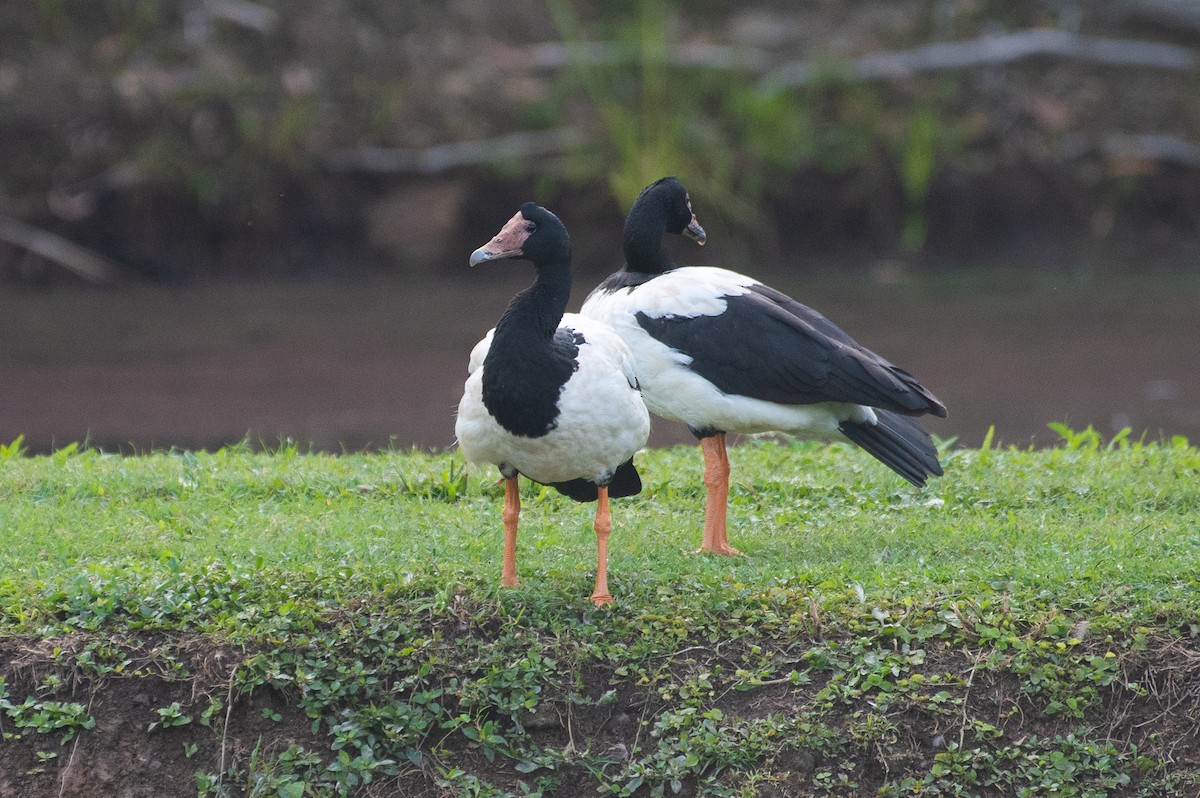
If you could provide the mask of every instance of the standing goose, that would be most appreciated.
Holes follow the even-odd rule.
[[[567,230],[556,216],[533,202],[525,203],[490,242],[472,253],[470,265],[508,257],[532,261],[538,274],[533,285],[516,295],[495,327],[472,350],[464,393],[459,405],[454,433],[467,460],[496,464],[505,480],[504,521],[505,541],[501,585],[518,587],[515,560],[520,503],[517,474],[553,488],[577,501],[598,501],[594,525],[599,556],[592,599],[597,606],[613,602],[607,586],[607,544],[612,525],[608,499],[639,493],[642,484],[631,458],[648,440],[649,417],[636,383],[630,351],[615,332],[600,322],[565,312],[571,287],[571,252]]]
[[[726,432],[755,433],[773,431],[824,437],[839,432],[917,486],[924,487],[926,476],[943,474],[929,434],[910,416],[947,414],[944,405],[911,375],[863,347],[819,313],[746,275],[714,267],[676,267],[661,243],[664,233],[684,234],[703,244],[706,237],[694,214],[685,188],[675,177],[666,177],[642,190],[625,221],[623,245],[626,265],[603,282],[586,299],[581,314],[610,324],[632,349],[645,403],[653,414],[686,424],[701,443],[707,496],[702,551],[720,554],[738,554],[728,543],[726,524],[729,466],[725,443]]]

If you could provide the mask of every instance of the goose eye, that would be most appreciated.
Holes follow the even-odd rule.
[[[536,223],[532,222],[527,222],[525,226],[525,230],[528,234],[532,234],[536,231],[537,227]]]

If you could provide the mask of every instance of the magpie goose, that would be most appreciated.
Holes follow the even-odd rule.
[[[675,177],[665,177],[641,191],[625,221],[623,245],[626,265],[604,281],[587,297],[580,314],[610,324],[632,349],[645,404],[653,414],[684,423],[701,442],[707,497],[702,552],[738,554],[728,543],[726,521],[729,469],[725,443],[726,432],[755,433],[774,431],[823,437],[839,432],[920,488],[928,476],[943,474],[929,434],[912,417],[928,413],[944,418],[946,407],[908,373],[860,345],[821,314],[750,277],[718,267],[676,267],[662,244],[663,233],[684,234],[703,244],[706,239],[684,187]]]
[[[537,275],[534,284],[516,295],[495,327],[473,349],[454,431],[467,460],[495,464],[505,480],[503,518],[505,538],[501,585],[517,587],[515,556],[520,505],[518,474],[551,487],[577,501],[597,501],[594,529],[597,537],[598,561],[592,602],[598,605],[613,602],[607,586],[607,545],[612,523],[608,499],[637,494],[642,483],[631,458],[648,440],[649,416],[638,389],[629,348],[605,323],[564,312],[571,288],[571,251],[567,231],[557,216],[531,201],[524,204],[493,239],[470,255],[471,266],[495,259],[513,258],[533,261]]]

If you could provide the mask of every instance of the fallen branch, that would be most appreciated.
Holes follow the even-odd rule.
[[[609,42],[586,42],[575,44],[559,42],[547,42],[526,48],[531,67],[542,69],[560,68],[571,65],[599,66],[638,61],[642,56],[638,48]],[[737,47],[704,43],[687,43],[675,45],[667,51],[667,61],[677,66],[700,67],[723,70],[735,69],[762,72],[769,68],[773,59],[768,52],[757,48]]]
[[[411,173],[434,174],[465,166],[475,166],[512,159],[521,159],[561,153],[579,145],[583,140],[582,134],[572,128],[555,130],[518,132],[494,138],[438,145],[422,149],[365,147],[350,148],[332,153],[325,158],[325,166],[333,172],[362,172],[376,174],[390,174]]]
[[[226,770],[225,766],[228,736],[228,731],[234,700],[235,678],[241,664],[236,664],[231,670],[228,682],[228,690],[226,700],[226,709],[225,718],[222,728],[222,734],[220,746],[220,758],[217,783],[219,788],[222,784]]]
[[[1113,134],[1106,136],[1103,142],[1103,151],[1109,158],[1130,158],[1172,163],[1193,168],[1200,167],[1200,147],[1179,137],[1168,134],[1145,133],[1147,134]]]
[[[910,50],[876,53],[843,64],[838,74],[855,81],[907,78],[920,73],[1006,64],[1033,57],[1056,57],[1114,66],[1133,66],[1178,71],[1200,70],[1200,53],[1181,46],[1155,42],[1088,37],[1062,30],[1038,29],[1000,35],[988,35],[967,41],[934,43]],[[581,145],[586,137],[574,128],[514,133],[494,138],[417,148],[354,147],[335,152],[324,159],[330,171],[378,174],[437,174],[457,168],[561,153]],[[831,70],[812,61],[799,61],[770,69],[771,56],[765,50],[696,43],[678,45],[667,50],[666,60],[678,66],[744,70],[764,74],[763,86],[805,86]],[[609,42],[553,43],[535,45],[526,50],[529,65],[534,69],[562,68],[574,63],[592,66],[635,61],[643,56],[637,49]],[[1193,145],[1163,137],[1143,137],[1129,146],[1158,159],[1193,165],[1197,156]]]
[[[1111,133],[1098,138],[1077,134],[1065,137],[1059,150],[1062,157],[1071,160],[1091,155],[1098,155],[1104,158],[1149,161],[1174,164],[1191,168],[1200,168],[1200,146],[1174,135],[1161,133],[1145,133],[1139,134]]]
[[[1128,18],[1148,22],[1170,28],[1184,28],[1200,32],[1200,5],[1194,0],[1104,0],[1096,5],[1098,11],[1123,19]]]
[[[184,14],[184,36],[186,41],[193,46],[204,46],[211,38],[215,21],[223,21],[258,33],[265,36],[274,33],[279,24],[279,14],[273,9],[261,4],[247,0],[204,0],[194,4]]]
[[[212,18],[229,22],[265,35],[274,32],[279,22],[278,12],[264,5],[246,0],[206,0],[203,5],[205,10]]]
[[[927,72],[1002,65],[1033,57],[1056,57],[1114,66],[1133,66],[1178,71],[1200,70],[1200,54],[1185,47],[1157,42],[1089,37],[1062,30],[1037,29],[999,35],[988,35],[967,41],[934,43],[910,50],[874,53],[833,68],[846,79],[858,81],[900,79]],[[581,144],[585,137],[575,129],[518,132],[495,138],[433,146],[424,149],[359,147],[333,152],[325,158],[325,166],[333,172],[361,172],[374,174],[441,173],[455,168],[562,153]],[[765,50],[698,43],[669,47],[664,57],[672,65],[765,73],[760,82],[767,86],[798,86],[812,83],[822,74],[830,74],[831,66],[807,60],[790,63],[771,69],[772,56]],[[643,57],[639,49],[611,42],[547,43],[531,46],[525,50],[531,69],[562,68],[572,64],[594,66],[636,61]],[[1171,146],[1169,160],[1190,164],[1186,142],[1182,148]],[[1163,141],[1150,147],[1151,152],[1162,149]]]
[[[58,264],[91,283],[99,285],[113,285],[127,276],[125,270],[114,261],[53,233],[30,225],[10,217],[0,216],[0,240],[26,250],[48,261]]]
[[[332,172],[379,174],[438,174],[462,166],[476,166],[508,159],[519,159],[562,153],[579,146],[586,140],[584,134],[573,128],[551,131],[525,131],[489,139],[438,145],[422,149],[363,147],[346,149],[330,154],[325,160],[326,167]],[[1200,169],[1200,146],[1170,134],[1129,134],[1113,133],[1096,140],[1079,136],[1066,138],[1060,150],[1062,156],[1070,161],[1093,153],[1112,158],[1129,158],[1175,164]]]
[[[1183,46],[1151,41],[1091,37],[1059,29],[1035,29],[996,35],[985,35],[967,41],[937,42],[908,50],[875,53],[840,64],[827,59],[790,62],[772,69],[773,56],[762,49],[698,43],[679,44],[667,49],[663,59],[674,66],[766,73],[762,81],[766,85],[798,86],[809,84],[833,68],[846,78],[858,81],[907,78],[920,73],[1003,65],[1033,57],[1054,57],[1112,66],[1132,66],[1178,71],[1200,70],[1200,53]],[[638,61],[644,57],[638,48],[611,42],[549,43],[530,46],[526,51],[530,67],[537,69],[563,68],[570,65],[601,66]]]
[[[928,72],[1003,65],[1033,57],[1055,57],[1111,66],[1143,67],[1175,71],[1191,71],[1200,69],[1200,54],[1186,47],[1158,42],[1090,37],[1062,30],[1036,29],[1001,35],[987,35],[966,41],[934,43],[910,50],[876,53],[854,60],[845,65],[842,74],[853,80],[901,79]],[[765,85],[799,86],[811,83],[822,71],[809,60],[783,65],[762,78]]]

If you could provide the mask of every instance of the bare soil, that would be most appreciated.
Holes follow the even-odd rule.
[[[197,718],[212,696],[229,696],[228,672],[246,653],[201,640],[191,641],[190,677],[177,679],[145,667],[141,674],[96,681],[73,680],[71,671],[57,670],[64,685],[53,692],[37,684],[52,670],[45,644],[5,642],[0,648],[1,673],[9,677],[9,693],[82,702],[97,724],[63,745],[56,734],[31,734],[0,745],[0,798],[154,798],[195,794],[197,772],[218,773],[224,766],[244,773],[292,746],[328,755],[330,738],[316,732],[292,696],[266,687],[235,699],[222,717],[167,729],[147,730],[159,718],[154,709],[179,703],[184,713]],[[1127,662],[1123,679],[1139,683],[1143,691],[1107,688],[1082,719],[1047,715],[1011,672],[973,669],[985,654],[967,651],[932,650],[923,672],[941,675],[945,684],[968,684],[961,716],[993,724],[1007,741],[1070,735],[1080,728],[1101,729],[1117,749],[1158,760],[1179,773],[1200,769],[1200,736],[1195,733],[1200,700],[1196,687],[1200,649],[1192,642],[1158,640]],[[861,750],[821,752],[786,740],[761,765],[775,777],[759,795],[784,797],[811,794],[813,774],[822,769],[837,769],[848,754],[856,764],[851,776],[865,796],[906,775],[922,776],[948,742],[960,740],[960,718],[934,714],[900,700],[886,713],[895,730],[881,739],[863,741]],[[595,666],[574,676],[592,698],[615,688],[615,701],[598,708],[580,707],[554,696],[544,696],[536,714],[525,718],[525,725],[541,747],[610,752],[616,762],[637,743],[641,718],[652,718],[664,707],[655,689],[637,688],[614,674],[611,666]],[[777,684],[750,691],[724,690],[712,704],[730,718],[809,712],[821,677],[800,686]],[[437,771],[427,755],[421,761],[354,791],[353,795],[431,798],[448,794],[437,786]],[[524,778],[500,757],[491,762],[457,734],[440,741],[455,765],[514,792]],[[581,767],[567,766],[555,772],[557,784],[546,796],[568,798],[598,795],[596,778]],[[824,718],[831,728],[845,728],[861,719],[852,707],[833,708]],[[1167,795],[1139,790],[1140,778],[1108,795]],[[253,779],[247,784],[225,782],[232,796],[252,794]],[[695,795],[695,784],[686,781],[681,795]],[[974,794],[999,797],[1003,792],[984,790]]]

